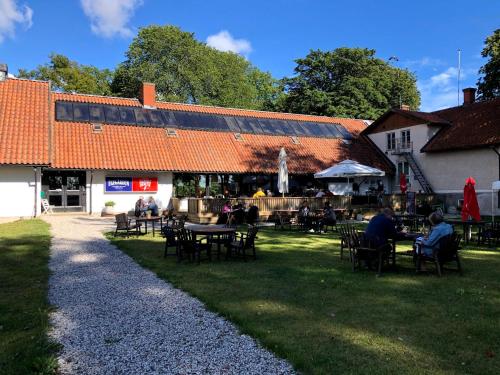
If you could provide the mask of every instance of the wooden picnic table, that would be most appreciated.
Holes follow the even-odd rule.
[[[471,239],[471,234],[472,226],[476,226],[478,230],[477,237],[477,245],[480,245],[481,236],[486,224],[486,222],[482,220],[477,222],[472,220],[464,221],[457,219],[448,219],[444,221],[449,224],[456,225],[462,225],[464,242],[468,244]]]

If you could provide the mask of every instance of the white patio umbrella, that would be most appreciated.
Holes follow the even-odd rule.
[[[349,179],[354,177],[377,176],[385,176],[385,172],[375,168],[361,164],[355,161],[351,160],[345,160],[337,164],[313,175],[316,178],[347,178],[348,184],[349,187]]]
[[[287,159],[287,155],[284,148],[281,148],[279,155],[278,162],[278,191],[283,194],[282,195],[284,198],[284,194],[289,192],[288,191],[288,176]]]

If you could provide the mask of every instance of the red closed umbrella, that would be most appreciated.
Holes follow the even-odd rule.
[[[407,190],[407,184],[406,177],[404,173],[401,173],[400,176],[400,189],[403,195],[404,194],[405,194]]]
[[[478,204],[477,197],[474,186],[476,184],[475,180],[471,177],[466,179],[466,183],[464,187],[464,201],[461,214],[462,216],[462,221],[468,221],[470,216],[476,221],[480,221],[480,213]]]

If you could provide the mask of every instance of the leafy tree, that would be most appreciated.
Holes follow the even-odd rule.
[[[292,112],[318,115],[351,117],[371,119],[377,118],[388,109],[399,105],[400,97],[402,104],[407,104],[413,109],[417,109],[420,103],[420,95],[416,86],[416,77],[408,71],[393,67],[383,60],[375,57],[375,51],[370,49],[354,48],[339,48],[332,51],[313,50],[304,58],[296,60],[295,76],[291,78],[284,78],[283,83],[287,96],[281,103],[281,110]]]
[[[45,80],[50,80],[55,90],[70,92],[74,91],[82,93],[102,95],[111,95],[111,90],[110,86],[113,74],[110,70],[106,69],[101,70],[91,65],[82,65],[74,61],[63,55],[54,53],[49,56],[50,62],[44,65],[40,65],[35,69],[30,71],[23,69],[19,70],[18,76],[22,78]]]
[[[126,59],[117,69],[112,85],[112,90],[116,95],[131,97],[137,96],[141,81],[156,83],[157,94],[160,100],[256,109],[262,109],[269,105],[278,94],[278,82],[267,73],[262,72],[253,66],[244,58],[234,53],[218,51],[196,40],[193,33],[185,32],[174,26],[148,26],[140,30],[137,36],[132,42],[126,54]]]
[[[500,97],[500,29],[496,29],[492,35],[486,38],[484,47],[481,53],[482,57],[490,59],[485,65],[480,68],[479,73],[482,77],[478,81],[478,98],[481,100],[486,100]]]

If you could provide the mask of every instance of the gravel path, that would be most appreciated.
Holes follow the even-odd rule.
[[[46,216],[45,220],[51,224],[53,237],[50,266],[52,273],[50,281],[49,300],[57,309],[51,316],[52,325],[51,336],[63,346],[59,359],[61,374],[289,374],[294,372],[285,361],[278,359],[248,336],[240,334],[233,325],[215,314],[208,311],[201,302],[156,277],[153,273],[142,268],[106,240],[101,233],[110,227],[111,222],[88,217]]]

